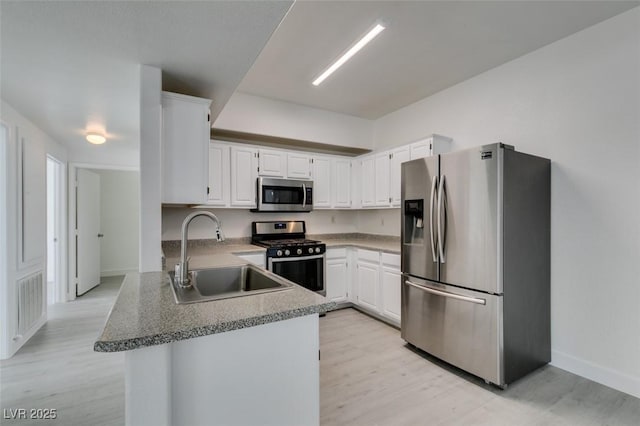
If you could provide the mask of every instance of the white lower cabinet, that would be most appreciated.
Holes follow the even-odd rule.
[[[245,254],[238,254],[235,256],[237,256],[241,258],[252,264],[265,268],[265,253],[249,253]]]
[[[380,253],[374,251],[358,249],[356,267],[357,304],[376,312],[379,311],[378,305],[379,281],[380,276],[379,269],[379,265]]]
[[[326,283],[326,298],[337,303],[345,302],[348,300],[349,280],[348,258],[347,249],[343,248],[337,249],[327,249],[325,285]]]
[[[400,322],[401,316],[401,273],[399,269],[391,268],[387,266],[382,266],[381,272],[382,306],[382,314],[398,323]]]

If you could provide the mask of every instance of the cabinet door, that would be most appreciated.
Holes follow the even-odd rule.
[[[390,166],[389,165],[390,173],[390,192],[391,204],[396,207],[400,206],[401,198],[401,165],[402,163],[410,160],[410,150],[408,146],[402,147],[395,150],[391,153]]]
[[[300,179],[311,179],[311,159],[309,155],[298,153],[289,153],[287,157],[287,162],[288,170],[287,175],[289,178]],[[314,186],[315,189],[315,183]]]
[[[312,159],[313,195],[314,208],[331,208],[331,159],[328,157],[319,157],[317,156]]]
[[[362,159],[361,164],[361,185],[360,189],[361,193],[361,203],[362,207],[371,207],[375,206],[376,196],[376,182],[375,157],[367,157]]]
[[[420,158],[424,158],[431,155],[431,144],[432,138],[428,138],[415,142],[410,145],[410,159],[412,160]]]
[[[357,266],[357,285],[358,289],[357,294],[357,303],[362,306],[377,312],[378,310],[378,294],[379,272],[379,266],[380,265],[362,261],[358,261]]]
[[[333,202],[333,207],[343,208],[347,208],[351,207],[351,160],[338,158],[333,160],[333,171],[332,175],[333,181],[332,185],[333,189],[332,193],[334,197]]]
[[[399,323],[400,323],[401,315],[401,273],[399,269],[384,267],[383,266],[381,275],[382,293],[382,314]]]
[[[375,160],[375,206],[390,206],[389,177],[390,154],[386,152],[381,154],[376,155]]]
[[[347,259],[345,258],[339,258],[335,259],[327,259],[326,264],[326,298],[335,302],[343,302],[347,301],[347,292],[348,278]]]
[[[219,206],[229,206],[230,178],[230,151],[229,146],[222,144],[211,142],[209,146],[209,168],[208,191],[208,199],[207,204]]]
[[[286,153],[282,151],[260,149],[258,154],[259,160],[259,166],[258,175],[263,176],[280,177],[284,178],[286,175]]]
[[[257,167],[257,149],[235,146],[231,148],[231,205],[242,207],[256,207],[256,189]]]
[[[209,110],[210,100],[163,92],[162,97],[162,202],[180,204],[204,204],[207,199],[209,130]]]

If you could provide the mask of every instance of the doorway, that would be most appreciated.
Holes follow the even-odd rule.
[[[70,250],[69,268],[71,276],[70,300],[82,296],[104,282],[109,282],[109,277],[124,275],[129,272],[138,271],[139,223],[139,172],[135,169],[88,165],[70,164],[70,175],[73,181],[69,187],[70,191],[69,218],[70,227],[69,234],[73,241]]]
[[[46,167],[47,225],[47,268],[46,272],[47,282],[47,305],[66,301],[66,289],[64,278],[65,253],[62,246],[64,231],[64,164],[48,154]]]

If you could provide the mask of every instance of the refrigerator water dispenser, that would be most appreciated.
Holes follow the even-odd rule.
[[[404,233],[405,240],[404,243],[409,244],[422,244],[424,237],[424,199],[417,199],[415,200],[405,200],[404,211],[405,218],[404,223],[405,228]]]

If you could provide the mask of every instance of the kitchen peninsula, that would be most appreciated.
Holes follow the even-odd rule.
[[[125,351],[126,421],[127,425],[214,424],[254,424],[303,425],[319,423],[319,351],[318,314],[334,308],[335,304],[316,294],[296,285],[287,290],[192,304],[176,305],[167,272],[128,274],[101,334],[93,348],[99,352]],[[230,254],[218,254],[207,258],[207,267],[243,265],[247,262]]]

